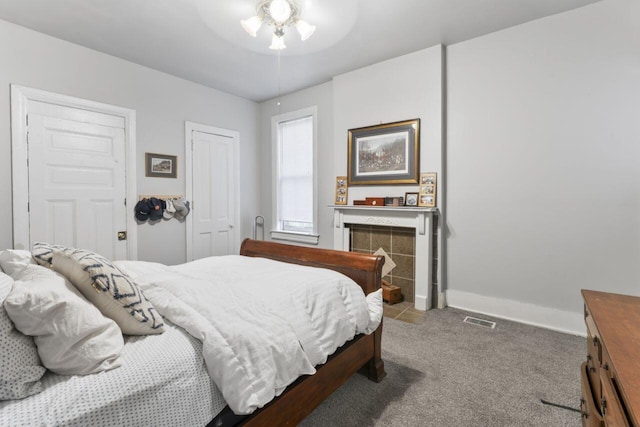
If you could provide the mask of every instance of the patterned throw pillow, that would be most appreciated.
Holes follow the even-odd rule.
[[[102,256],[90,251],[79,249],[75,249],[59,252],[53,251],[53,269],[66,276],[86,298],[99,308],[102,313],[116,322],[124,334],[131,335],[141,335],[158,334],[164,332],[164,324],[162,318],[131,278]]]
[[[53,254],[56,251],[62,251],[67,250],[67,247],[59,245],[54,245],[47,243],[37,242],[33,244],[31,252],[33,257],[38,264],[47,267],[51,267]]]
[[[13,286],[13,279],[0,271],[0,394],[0,400],[21,399],[41,391],[40,379],[47,370],[41,365],[33,338],[25,335],[16,330],[3,305]]]

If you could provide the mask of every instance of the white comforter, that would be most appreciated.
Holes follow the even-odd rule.
[[[119,267],[129,274],[142,288],[146,296],[163,316],[203,342],[203,353],[209,373],[232,410],[238,414],[247,414],[265,405],[300,376],[315,373],[314,366],[322,363],[339,347],[359,333],[370,333],[379,325],[382,310],[380,290],[366,298],[361,288],[349,278],[334,271],[293,265],[260,258],[237,256],[225,256],[208,258],[172,267],[154,263],[127,261],[115,262]]]

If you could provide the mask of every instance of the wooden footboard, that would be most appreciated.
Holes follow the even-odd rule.
[[[364,368],[370,380],[380,382],[385,375],[384,364],[381,358],[381,345],[382,323],[372,335],[359,335],[336,351],[325,364],[319,367],[315,375],[302,377],[287,388],[283,394],[264,407],[242,421],[240,425],[251,426],[277,426],[296,425],[315,409],[320,403],[357,371]],[[362,287],[366,295],[381,288],[381,271],[385,257],[332,250],[311,248],[247,239],[242,242],[240,254],[245,256],[262,257],[297,264],[330,269],[340,272],[351,278]]]

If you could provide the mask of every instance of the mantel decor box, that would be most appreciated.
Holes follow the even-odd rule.
[[[375,206],[385,206],[385,198],[383,197],[365,197],[366,205]]]

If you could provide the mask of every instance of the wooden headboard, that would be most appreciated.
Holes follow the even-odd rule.
[[[255,257],[261,257],[291,263],[334,270],[346,275],[352,279],[361,286],[366,294],[376,291],[381,287],[381,271],[385,260],[383,256],[363,254],[336,250],[313,248],[263,241],[245,239],[241,244],[240,255]]]

